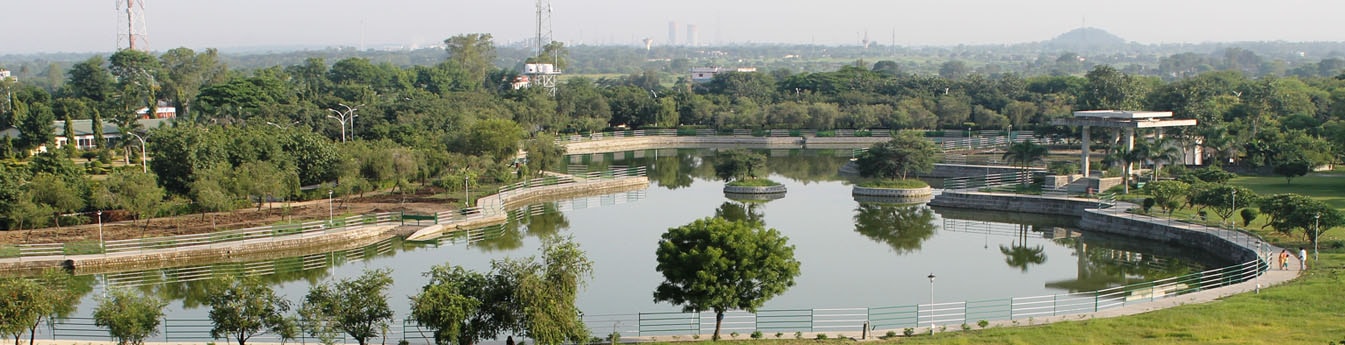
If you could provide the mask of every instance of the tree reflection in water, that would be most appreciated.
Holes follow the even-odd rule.
[[[548,237],[556,235],[560,230],[569,229],[569,222],[564,213],[559,211],[558,203],[551,202],[547,203],[533,204],[521,209],[510,212],[510,219],[504,224],[503,229],[498,235],[485,238],[470,245],[485,252],[508,251],[522,247],[524,238],[529,236],[536,237]]]
[[[1023,224],[1018,224],[1019,229],[1016,238],[1008,247],[1002,245],[998,246],[1002,254],[1006,256],[1005,262],[1009,267],[1018,268],[1023,272],[1027,272],[1030,266],[1043,264],[1046,260],[1045,249],[1041,244],[1034,247],[1027,247],[1027,234],[1029,229],[1029,225]]]
[[[764,213],[761,209],[763,204],[759,202],[745,201],[725,201],[715,212],[715,216],[731,221],[744,221],[756,223],[764,223]]]
[[[934,212],[922,204],[910,204],[906,205],[862,202],[856,209],[856,213],[854,217],[855,231],[875,241],[888,244],[897,254],[904,254],[918,251],[921,247],[922,242],[932,237],[936,228],[933,222]]]

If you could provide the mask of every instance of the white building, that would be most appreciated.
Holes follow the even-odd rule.
[[[693,67],[690,71],[691,80],[696,83],[705,83],[713,80],[716,75],[720,73],[731,72],[738,72],[747,73],[756,72],[756,68],[752,67],[729,68],[719,67]]]

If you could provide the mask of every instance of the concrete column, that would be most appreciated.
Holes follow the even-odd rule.
[[[1125,127],[1124,130],[1124,136],[1126,151],[1128,153],[1133,152],[1134,148],[1135,138],[1135,129],[1131,127]],[[1127,162],[1127,165],[1124,167],[1123,172],[1126,176],[1130,176],[1133,171],[1133,166],[1135,162]]]
[[[1081,163],[1081,170],[1085,178],[1090,176],[1090,172],[1089,152],[1090,150],[1090,126],[1082,126]]]

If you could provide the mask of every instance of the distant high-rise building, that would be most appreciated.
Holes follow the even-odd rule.
[[[668,24],[668,36],[667,45],[675,45],[677,42],[677,36],[678,26],[676,21],[670,21]]]
[[[694,24],[687,24],[686,29],[686,45],[691,46],[698,46],[698,35],[697,26]]]

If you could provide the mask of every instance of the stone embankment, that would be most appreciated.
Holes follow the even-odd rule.
[[[113,271],[127,269],[160,268],[196,264],[252,259],[259,256],[329,249],[336,250],[361,246],[393,236],[410,232],[399,224],[384,222],[316,232],[236,241],[112,253],[0,259],[0,271],[29,271],[52,267],[61,267],[82,271]],[[447,230],[468,229],[501,223],[507,220],[507,210],[533,203],[559,199],[643,189],[648,187],[648,179],[644,175],[605,179],[578,179],[573,183],[518,189],[478,199],[478,211],[488,210],[489,215],[482,217],[442,217],[436,226]]]
[[[764,137],[740,136],[642,136],[640,137],[620,137],[564,142],[568,154],[585,154],[621,151],[674,148],[767,148],[780,147],[837,148],[866,147],[875,143],[884,142],[891,139],[884,137]]]
[[[853,196],[885,197],[890,198],[907,198],[911,199],[922,198],[926,198],[932,196],[932,189],[928,186],[917,188],[874,188],[855,186],[852,191]]]
[[[1132,204],[1122,203],[1110,208],[1099,208],[1098,200],[1067,197],[1050,197],[1027,195],[954,191],[944,191],[929,203],[934,206],[1055,215],[1080,216],[1079,227],[1084,230],[1107,233],[1198,248],[1232,262],[1242,263],[1258,259],[1257,250],[1280,250],[1269,246],[1258,248],[1261,244],[1258,239],[1244,232],[1214,228],[1125,212]]]

